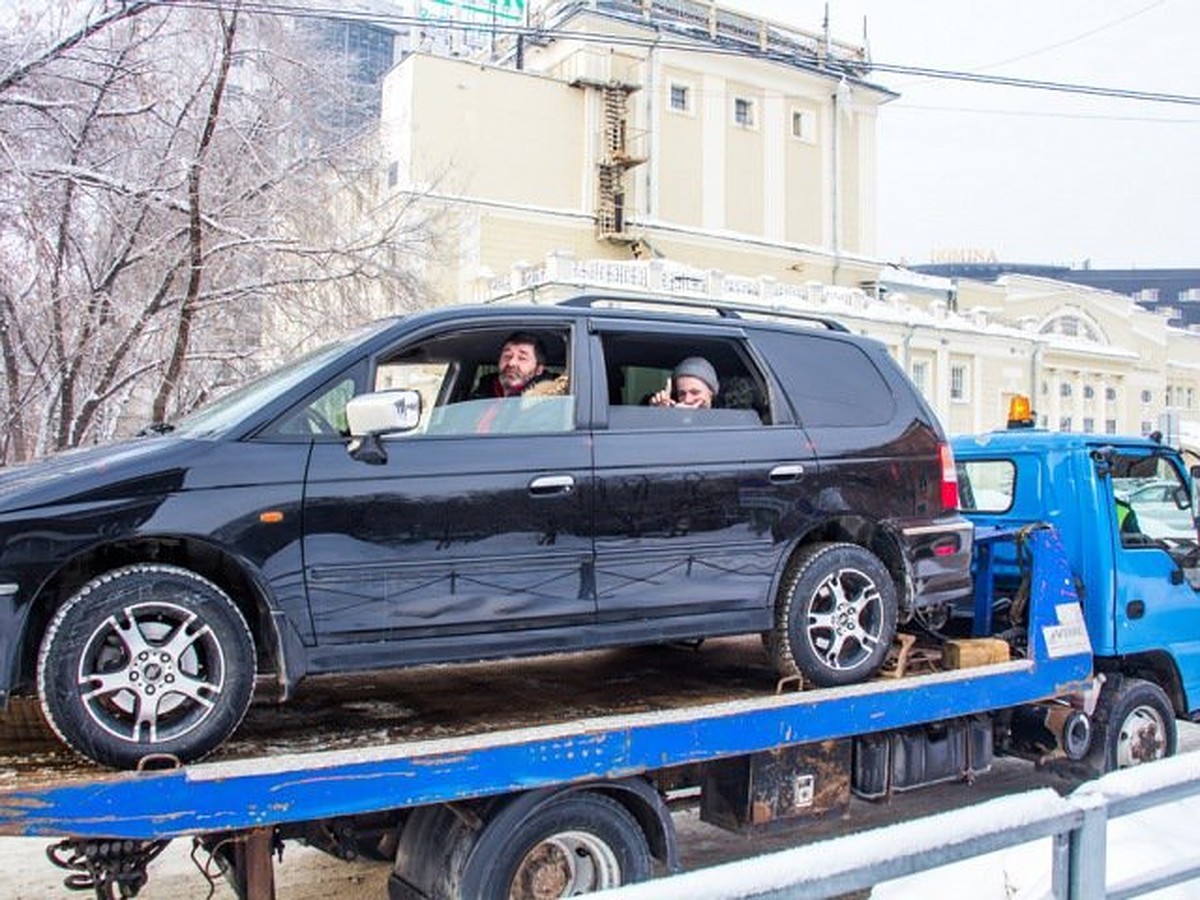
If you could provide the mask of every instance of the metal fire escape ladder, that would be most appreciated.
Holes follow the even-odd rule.
[[[632,242],[638,238],[628,230],[626,216],[626,192],[625,175],[627,171],[645,162],[645,158],[634,152],[628,122],[629,96],[639,88],[635,85],[612,81],[605,83],[582,83],[580,85],[600,90],[602,108],[601,145],[597,163],[597,195],[596,218],[598,239],[626,243]]]

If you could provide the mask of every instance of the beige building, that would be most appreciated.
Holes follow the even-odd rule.
[[[829,315],[888,344],[954,434],[1002,426],[1011,396],[1030,393],[1041,424],[1053,429],[1102,432],[1200,431],[1200,336],[1176,329],[1122,295],[1025,276],[1009,276],[996,284],[950,281],[895,269],[874,258],[876,117],[894,94],[871,82],[866,51],[818,34],[736,13],[699,0],[581,0],[555,4],[556,13],[538,20],[540,36],[496,53],[491,61],[413,52],[390,72],[384,84],[381,137],[387,159],[383,206],[417,194],[444,213],[449,227],[446,256],[426,273],[439,304],[517,294],[541,300],[573,288],[628,289],[785,307]]]
[[[622,259],[651,256],[748,275],[854,284],[873,277],[875,118],[878,107],[895,95],[863,81],[863,51],[785,26],[717,9],[704,1],[575,3],[545,27],[554,37],[522,50],[522,66],[412,53],[387,76],[381,115],[390,190],[417,190],[452,209],[459,225],[458,252],[434,275],[441,300],[472,294],[477,282],[522,259],[535,261],[558,249],[583,257]],[[736,42],[752,53],[716,53],[716,40]],[[790,62],[765,61],[761,46]],[[682,27],[702,22],[700,38]],[[663,30],[672,21],[680,31]]]

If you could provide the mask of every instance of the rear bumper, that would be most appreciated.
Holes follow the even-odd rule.
[[[958,515],[933,523],[924,523],[900,529],[911,579],[910,590],[911,605],[914,609],[954,603],[972,595],[973,589],[971,570],[974,528],[971,522]]]

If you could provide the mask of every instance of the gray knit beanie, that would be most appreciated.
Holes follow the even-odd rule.
[[[673,378],[677,379],[682,376],[688,376],[696,378],[704,382],[711,390],[715,396],[719,391],[719,383],[715,369],[707,360],[701,357],[695,356],[682,360],[674,369]]]

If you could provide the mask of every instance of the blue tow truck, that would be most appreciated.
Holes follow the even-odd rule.
[[[848,809],[850,792],[872,799],[951,778],[969,780],[1002,754],[1098,772],[1170,755],[1175,749],[1175,717],[1190,717],[1200,694],[1200,609],[1193,481],[1177,452],[1152,441],[1013,430],[958,440],[955,446],[964,511],[975,523],[975,597],[951,615],[916,623],[898,638],[885,673],[866,684],[798,690],[796,683],[722,697],[720,683],[731,671],[715,666],[712,693],[681,705],[564,714],[560,720],[502,725],[353,742],[349,747],[219,758],[165,770],[105,774],[90,768],[57,776],[11,778],[0,791],[0,834],[66,837],[50,854],[100,897],[132,896],[147,880],[147,865],[169,840],[192,835],[216,857],[240,897],[260,899],[274,896],[274,854],[286,840],[303,840],[344,859],[364,854],[393,860],[391,898],[465,898],[566,896],[677,871],[679,861],[667,795],[692,790],[707,821],[745,832]],[[708,644],[692,649],[663,648],[663,655],[692,653],[698,662],[721,647]]]
[[[1200,548],[1197,544],[1195,473],[1188,471],[1179,452],[1156,439],[1048,432],[1031,428],[1027,401],[1015,403],[1007,430],[952,441],[960,475],[960,503],[977,528],[1021,528],[1038,522],[1055,528],[1078,586],[1099,689],[1089,713],[1090,722],[1104,726],[1085,757],[1088,770],[1098,773],[1175,750],[1175,718],[1193,719],[1200,704]],[[1015,565],[1011,547],[985,550],[975,563],[1002,573]],[[971,614],[975,634],[988,633],[990,611],[978,599]],[[999,590],[1000,604],[1016,602],[1015,591]]]

